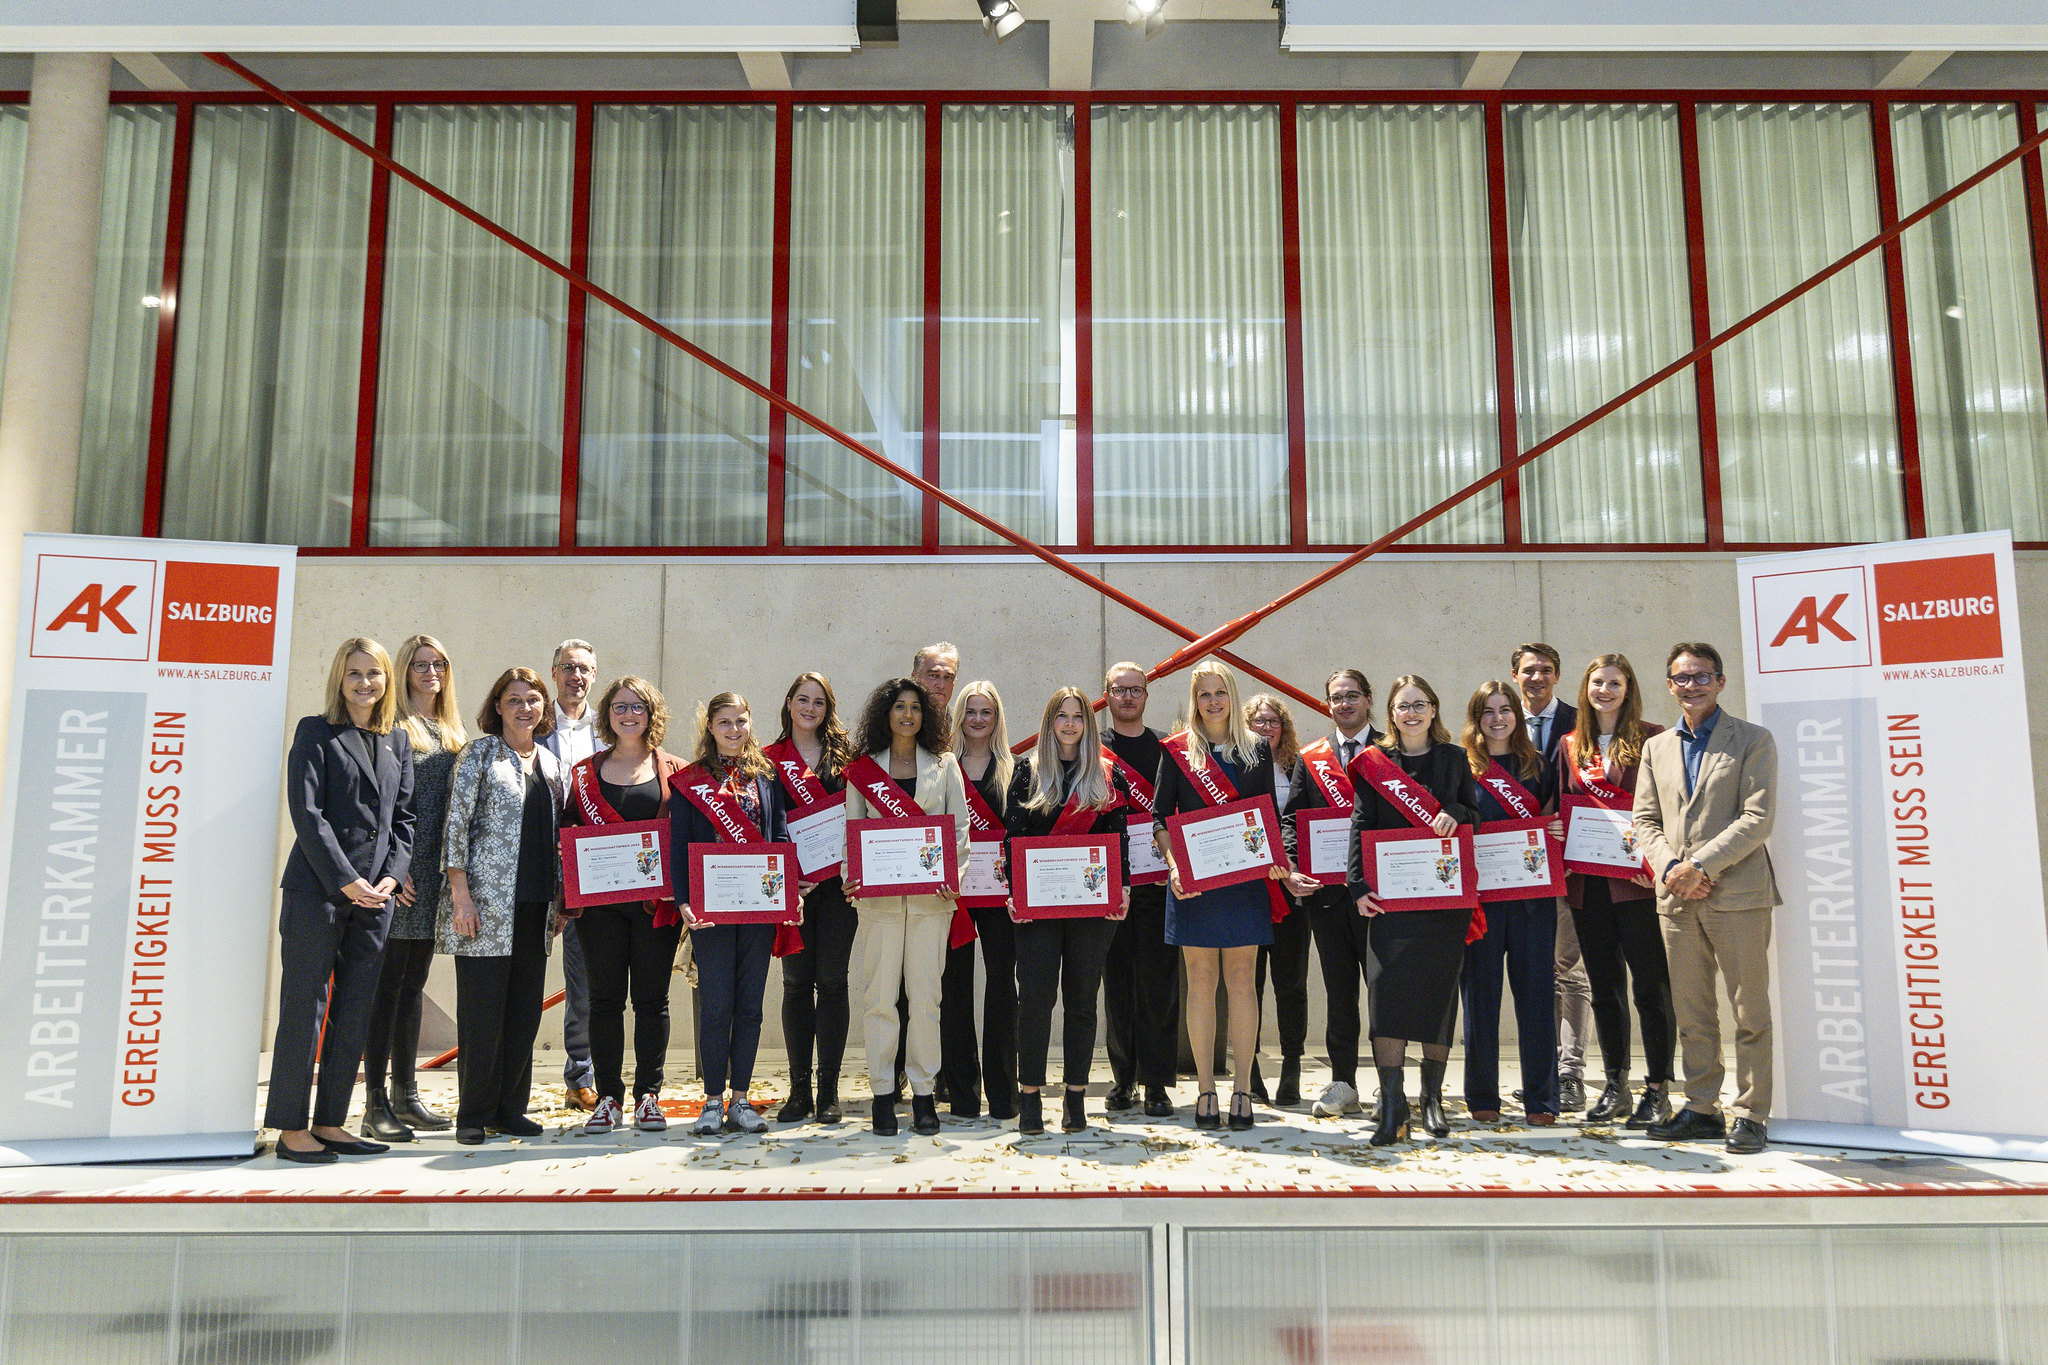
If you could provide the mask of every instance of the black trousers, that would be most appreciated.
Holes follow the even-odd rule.
[[[980,1113],[984,1091],[991,1116],[1004,1119],[1015,1115],[1018,1004],[1015,925],[1005,908],[970,910],[977,928],[977,941],[949,950],[941,988],[941,1070],[949,1103],[956,1116]],[[981,1035],[977,1043],[973,983],[978,943],[985,976],[981,1012]]]
[[[524,1115],[531,1091],[533,1046],[541,1018],[547,956],[547,905],[543,902],[520,902],[515,905],[512,952],[500,957],[456,956],[459,1103],[457,1125],[466,1128],[492,1126]]]
[[[264,1125],[284,1132],[308,1128],[318,1050],[318,1096],[311,1106],[310,1125],[339,1126],[346,1118],[364,1048],[390,917],[388,905],[371,910],[288,889],[283,894],[279,925],[282,965],[278,1013]]]
[[[386,1087],[387,1069],[391,1083],[398,1088],[413,1087],[422,1015],[422,995],[436,947],[431,939],[392,939],[387,939],[369,1022],[363,1057],[365,1083],[374,1090]]]
[[[802,926],[803,950],[782,959],[782,1024],[792,1077],[809,1077],[815,1044],[816,1071],[821,1089],[839,1076],[849,1028],[849,963],[859,919],[844,894],[842,882],[835,878],[815,888],[805,900]]]
[[[1068,1086],[1085,1086],[1089,1079],[1096,1032],[1096,1000],[1117,923],[1104,918],[1060,918],[1030,921],[1015,926],[1017,995],[1019,1000],[1017,1040],[1019,1083],[1036,1087],[1045,1085],[1053,1005],[1057,999],[1063,1006],[1062,1046],[1064,1079]]]
[[[693,955],[698,971],[698,1013],[706,1097],[722,1097],[729,1085],[736,1099],[745,1099],[750,1086],[763,1020],[763,999],[775,935],[773,925],[743,924],[703,927],[692,930]]]
[[[1580,904],[1573,912],[1591,992],[1591,1007],[1607,1076],[1627,1076],[1632,1058],[1628,998],[1632,992],[1642,1029],[1648,1082],[1665,1083],[1672,1078],[1677,1026],[1668,968],[1656,904],[1652,899],[1616,903],[1611,896],[1612,882],[1603,877],[1586,877]]]
[[[590,1056],[589,1013],[590,986],[577,920],[570,919],[563,922],[560,938],[565,999],[563,1004],[564,1084],[570,1088],[593,1086],[593,1074]]]
[[[1369,956],[1367,918],[1361,915],[1345,887],[1335,885],[1313,894],[1304,902],[1324,982],[1326,999],[1326,1048],[1334,1079],[1356,1088],[1361,1030],[1360,1004]]]
[[[652,914],[637,904],[587,906],[577,923],[589,984],[589,1036],[596,1091],[623,1104],[624,1011],[629,998],[634,1012],[634,1098],[661,1092],[670,1033],[670,985],[682,928],[680,921],[656,928]]]
[[[1125,1087],[1140,1085],[1168,1087],[1175,1083],[1181,1026],[1179,950],[1165,941],[1165,888],[1157,884],[1132,888],[1130,911],[1124,920],[1115,923],[1103,970],[1103,996],[1107,1022],[1106,1048],[1114,1084]]]
[[[1261,1034],[1263,1027],[1263,1008],[1269,967],[1273,984],[1279,1036],[1283,1057],[1299,1058],[1304,1052],[1307,1028],[1308,999],[1307,978],[1311,934],[1309,913],[1304,903],[1290,896],[1287,916],[1273,926],[1273,943],[1259,947],[1255,976],[1260,1008]]]

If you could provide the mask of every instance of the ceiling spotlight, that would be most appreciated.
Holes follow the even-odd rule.
[[[1014,0],[977,0],[983,16],[984,30],[992,27],[998,40],[1006,38],[1025,23],[1024,17]]]
[[[1142,25],[1147,36],[1163,28],[1165,0],[1126,0],[1125,20],[1128,25]]]

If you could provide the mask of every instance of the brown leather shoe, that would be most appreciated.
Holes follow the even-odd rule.
[[[598,1095],[592,1087],[573,1087],[566,1091],[566,1102],[571,1109],[587,1112],[593,1111],[598,1101]]]

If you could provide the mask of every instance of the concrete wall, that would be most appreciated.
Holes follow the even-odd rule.
[[[882,678],[906,671],[918,645],[949,638],[962,648],[961,680],[992,678],[1008,705],[1013,739],[1034,730],[1046,696],[1061,684],[1098,688],[1108,664],[1124,658],[1155,663],[1182,642],[1090,589],[1034,561],[825,559],[736,560],[313,557],[299,561],[291,661],[291,716],[317,711],[333,647],[346,636],[365,633],[393,647],[416,630],[437,635],[452,651],[458,695],[471,715],[500,670],[518,664],[545,671],[554,643],[573,635],[596,644],[600,679],[638,672],[662,687],[676,716],[668,748],[687,745],[696,704],[728,687],[749,696],[763,740],[774,737],[781,695],[797,672],[815,667],[832,679],[846,713]],[[1395,556],[1368,562],[1247,634],[1236,652],[1313,693],[1335,666],[1364,667],[1383,707],[1390,679],[1411,671],[1429,678],[1455,715],[1478,682],[1507,674],[1507,652],[1522,639],[1546,639],[1564,654],[1569,691],[1584,660],[1611,649],[1628,654],[1645,682],[1650,718],[1669,723],[1677,713],[1658,680],[1666,648],[1677,639],[1706,639],[1724,650],[1731,680],[1724,701],[1739,714],[1745,708],[1733,556]],[[1266,603],[1328,561],[1304,558],[1145,560],[1090,561],[1087,568],[1200,633]],[[2048,641],[2048,555],[2019,556],[2022,639]],[[2048,694],[2036,693],[2030,722],[2036,790],[2048,790]],[[1186,674],[1155,683],[1148,721],[1169,728],[1186,700]],[[439,961],[429,993],[452,1016],[452,970]],[[778,984],[770,980],[765,1042],[779,1047]],[[1311,970],[1311,1052],[1320,1048],[1320,981]],[[542,1040],[559,1042],[559,1011],[544,1026]]]

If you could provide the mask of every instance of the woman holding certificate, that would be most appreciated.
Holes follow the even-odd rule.
[[[1678,1030],[1652,880],[1639,867],[1605,876],[1570,873],[1567,891],[1590,984],[1594,1019],[1606,1072],[1606,1087],[1584,1116],[1589,1124],[1622,1121],[1625,1128],[1641,1130],[1672,1116],[1668,1094]],[[1564,738],[1556,759],[1561,794],[1626,814],[1631,811],[1644,741],[1663,728],[1643,721],[1640,694],[1633,668],[1625,656],[1613,652],[1593,659],[1582,676],[1576,729]],[[1646,1070],[1646,1088],[1632,1112],[1628,1075],[1632,1053],[1628,1004],[1631,988],[1642,1030]]]
[[[791,1124],[814,1116],[822,1124],[836,1124],[843,1118],[837,1084],[849,1026],[848,969],[858,923],[835,862],[830,873],[805,893],[800,937],[803,947],[782,959],[782,1022],[791,1071],[791,1096],[777,1113],[777,1121]],[[782,734],[764,751],[790,801],[789,820],[796,826],[808,816],[827,817],[843,787],[841,772],[853,754],[851,740],[837,714],[836,694],[823,674],[805,671],[788,688],[781,712]],[[815,1041],[816,1089],[813,1100],[812,1064]],[[839,845],[843,848],[843,810],[841,806]]]
[[[670,1032],[669,999],[672,970],[683,927],[675,902],[665,899],[586,905],[576,917],[590,988],[589,1038],[598,1101],[582,1131],[592,1135],[606,1134],[623,1125],[624,1011],[630,994],[634,1016],[634,1126],[641,1131],[665,1131],[667,1124],[659,1104]],[[602,749],[571,767],[564,826],[603,826],[668,819],[670,781],[687,766],[684,760],[659,748],[671,715],[658,688],[630,674],[610,684],[596,708],[593,727]]]
[[[1278,830],[1267,831],[1260,850],[1271,860],[1263,877],[1194,893],[1188,883],[1211,880],[1200,867],[1183,865],[1171,836],[1171,818],[1263,796],[1270,805],[1275,791],[1271,750],[1248,729],[1233,672],[1212,656],[1197,663],[1190,678],[1189,729],[1166,739],[1157,779],[1154,836],[1169,864],[1166,941],[1182,948],[1187,978],[1187,1026],[1197,1074],[1196,1128],[1222,1127],[1214,1080],[1215,998],[1219,975],[1228,993],[1228,1036],[1234,1071],[1229,1120],[1232,1129],[1249,1129],[1255,1120],[1249,1082],[1259,1023],[1255,977],[1258,948],[1273,943],[1272,925],[1287,909],[1278,881],[1287,872]]]
[[[1406,1140],[1410,1114],[1403,1081],[1408,1042],[1420,1042],[1422,1125],[1436,1137],[1450,1132],[1442,1110],[1442,1087],[1454,1028],[1465,942],[1474,918],[1472,903],[1445,909],[1403,909],[1399,898],[1379,892],[1368,878],[1361,836],[1374,831],[1425,831],[1445,840],[1477,820],[1477,788],[1465,750],[1453,740],[1441,720],[1437,695],[1426,679],[1412,675],[1397,678],[1388,693],[1388,734],[1359,753],[1352,767],[1358,800],[1352,816],[1349,887],[1360,914],[1369,917],[1367,978],[1369,1026],[1382,1095],[1373,1146]]]
[[[1276,1092],[1269,1100],[1255,1057],[1252,1074],[1252,1093],[1257,1102],[1291,1106],[1300,1104],[1299,1076],[1306,1039],[1308,998],[1307,981],[1310,938],[1309,916],[1302,896],[1313,894],[1321,885],[1304,878],[1298,887],[1291,883],[1286,916],[1273,925],[1273,944],[1259,949],[1256,982],[1262,1021],[1265,984],[1269,969],[1272,977],[1283,1064]],[[1315,786],[1305,762],[1290,709],[1280,697],[1262,692],[1245,703],[1246,725],[1268,745],[1273,757],[1275,803],[1289,860],[1300,866],[1293,812]]]
[[[1486,934],[1465,946],[1463,992],[1466,1017],[1465,1101],[1473,1120],[1493,1123],[1500,1118],[1499,1069],[1499,1026],[1504,980],[1513,987],[1524,1110],[1531,1126],[1550,1126],[1558,1116],[1555,1006],[1556,897],[1548,894],[1524,899],[1491,901],[1486,906]],[[1494,679],[1481,685],[1469,700],[1462,742],[1476,780],[1480,824],[1537,819],[1554,808],[1554,776],[1527,733],[1518,688]]]
[[[973,681],[962,686],[954,696],[952,717],[970,817],[970,865],[952,926],[941,994],[942,1066],[952,1113],[957,1117],[978,1117],[985,1088],[990,1117],[1002,1121],[1016,1116],[1017,1017],[1018,1007],[1015,928],[1005,908],[1007,893],[1000,862],[1007,828],[1015,761],[1010,752],[1003,702],[991,681]],[[975,940],[980,942],[985,979],[981,1015],[980,1061],[977,1066],[973,992]],[[991,897],[979,883],[984,870],[999,883]]]
[[[1045,1131],[1040,1093],[1044,1084],[1054,1002],[1063,999],[1064,1132],[1086,1129],[1085,1099],[1096,1033],[1096,1001],[1111,940],[1130,903],[1126,841],[1128,788],[1105,758],[1097,721],[1087,695],[1077,687],[1064,687],[1048,701],[1032,758],[1018,762],[1009,790],[1012,882],[1010,917],[1015,918],[1016,986],[1021,1003],[1018,1035],[1019,1133],[1036,1135]],[[1030,912],[1030,867],[1019,868],[1018,860],[1041,856],[1013,840],[1051,835],[1099,837],[1121,870],[1113,898],[1103,865],[1084,864],[1082,892],[1100,884],[1104,901],[1099,911],[1039,916]],[[1059,857],[1066,851],[1047,849],[1046,854]]]
[[[914,1129],[924,1135],[940,1130],[931,1087],[940,1062],[939,997],[957,884],[939,882],[929,894],[865,894],[851,862],[844,881],[861,920],[856,945],[864,983],[864,1035],[873,1094],[872,1125],[878,1135],[896,1134],[894,1062],[899,1032],[896,1004],[900,991],[907,991],[909,1006],[906,1070],[911,1087]],[[952,748],[947,717],[919,684],[904,677],[883,682],[866,700],[855,736],[855,758],[845,771],[847,820],[952,816],[953,850],[959,868],[968,863],[970,828],[964,782]],[[856,857],[855,831],[849,827],[849,859]]]
[[[700,720],[693,765],[671,777],[672,883],[683,918],[690,924],[693,956],[698,972],[698,1021],[706,1097],[692,1134],[765,1133],[767,1124],[749,1102],[749,1088],[762,1025],[762,1003],[777,927],[766,923],[716,923],[704,888],[695,884],[689,849],[692,844],[788,843],[786,806],[768,760],[754,739],[748,702],[730,690],[712,697]]]

